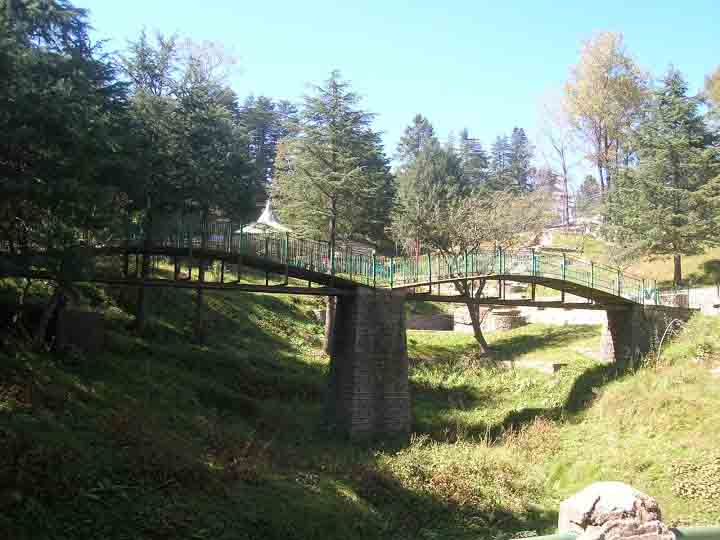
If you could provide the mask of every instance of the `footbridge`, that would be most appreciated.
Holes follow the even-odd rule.
[[[607,311],[607,323],[603,337],[603,353],[607,361],[619,362],[647,352],[671,319],[689,319],[690,310],[661,305],[658,284],[611,267],[560,253],[529,249],[511,250],[492,248],[463,253],[430,253],[409,257],[388,257],[342,245],[296,237],[288,233],[262,234],[236,230],[231,223],[214,223],[195,230],[180,228],[150,238],[138,233],[111,242],[81,241],[73,248],[55,251],[23,246],[0,245],[5,275],[53,279],[53,270],[77,254],[99,261],[77,281],[91,281],[135,287],[173,287],[270,293],[323,295],[336,298],[330,338],[331,370],[326,412],[330,423],[351,434],[408,431],[410,424],[410,404],[404,306],[407,301],[427,300],[492,306],[515,305],[572,309],[599,309]],[[243,282],[241,269],[250,267],[265,274],[265,284]],[[523,295],[507,295],[506,283],[525,284]],[[172,270],[157,272],[160,261]],[[220,271],[205,272],[214,263]]]

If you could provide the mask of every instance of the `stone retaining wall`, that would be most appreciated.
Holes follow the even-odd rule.
[[[407,320],[406,323],[407,329],[419,330],[452,331],[454,328],[454,314],[442,314],[420,315],[413,314],[407,316]]]

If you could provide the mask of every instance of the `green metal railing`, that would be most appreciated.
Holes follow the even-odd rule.
[[[430,285],[444,281],[489,276],[516,276],[546,278],[568,282],[614,295],[638,303],[661,303],[656,282],[643,279],[623,272],[617,268],[588,261],[567,254],[525,249],[511,251],[502,249],[487,249],[452,255],[432,253],[408,257],[389,257],[359,252],[351,247],[338,244],[333,251],[328,242],[311,240],[284,233],[250,233],[229,223],[213,223],[201,228],[179,226],[176,230],[157,235],[159,239],[151,243],[155,246],[175,247],[192,250],[202,248],[262,258],[285,265],[325,274],[335,275],[370,287],[401,288]],[[130,243],[136,246],[143,243],[142,233],[132,235]]]
[[[688,527],[686,528],[673,528],[669,530],[674,533],[676,540],[720,540],[720,527]],[[551,535],[529,537],[533,540],[575,540],[579,535],[569,532]]]

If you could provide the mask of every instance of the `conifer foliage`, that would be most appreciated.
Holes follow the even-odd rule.
[[[360,97],[351,90],[349,82],[342,79],[340,73],[336,71],[320,86],[316,86],[313,94],[306,97],[298,115],[296,131],[282,141],[277,161],[272,193],[282,217],[297,231],[313,237],[329,239],[332,250],[337,239],[369,239],[376,238],[386,220],[389,209],[388,195],[392,195],[392,180],[387,159],[384,154],[379,133],[372,129],[373,114],[360,108]]]
[[[720,155],[714,138],[707,128],[699,112],[699,98],[688,96],[687,84],[676,70],[670,70],[663,79],[661,87],[657,90],[635,133],[634,144],[638,154],[639,165],[618,178],[616,188],[610,193],[607,212],[609,221],[608,232],[612,238],[625,245],[631,245],[651,256],[672,256],[675,262],[674,283],[679,284],[682,280],[681,256],[702,253],[706,247],[720,244]]]

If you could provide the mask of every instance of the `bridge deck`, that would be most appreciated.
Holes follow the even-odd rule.
[[[524,283],[545,287],[583,298],[603,306],[619,306],[637,303],[659,303],[656,284],[622,272],[618,269],[562,254],[531,250],[508,251],[500,249],[489,249],[460,254],[426,254],[416,257],[387,257],[355,252],[350,248],[339,246],[332,253],[328,243],[299,238],[286,234],[263,234],[235,232],[230,224],[215,224],[202,231],[181,231],[150,243],[138,236],[109,245],[84,245],[77,248],[97,256],[142,255],[179,259],[186,258],[221,261],[226,264],[238,264],[286,277],[314,283],[339,294],[360,287],[416,290],[465,280],[494,280]],[[35,253],[34,257],[61,258],[64,252]],[[194,286],[204,287],[205,283],[194,282]],[[93,281],[102,280],[102,276],[94,276]],[[38,274],[42,273],[43,265],[39,264]],[[277,286],[266,292],[277,291]],[[28,257],[27,249],[22,256]]]

